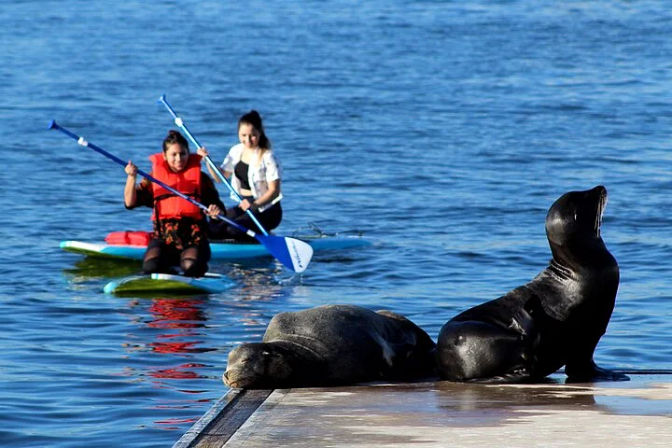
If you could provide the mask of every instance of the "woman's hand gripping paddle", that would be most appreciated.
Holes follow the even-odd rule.
[[[216,216],[239,230],[256,239],[265,246],[269,253],[277,259],[289,269],[299,273],[305,271],[312,257],[313,251],[312,247],[305,242],[291,238],[268,235],[260,235],[221,215]],[[118,157],[95,145],[88,142],[83,138],[62,127],[52,120],[48,129],[56,129],[75,140],[82,146],[89,148],[125,167],[127,163]],[[183,194],[141,170],[138,168],[138,174],[170,191],[176,195],[190,202],[205,211],[208,211],[206,206],[188,196]]]

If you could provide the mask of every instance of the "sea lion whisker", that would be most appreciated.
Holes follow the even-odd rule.
[[[595,222],[595,231],[597,236],[600,237],[601,230],[601,226],[608,199],[606,192],[602,192],[598,204]]]

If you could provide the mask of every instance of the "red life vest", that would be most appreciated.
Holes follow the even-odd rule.
[[[176,190],[195,199],[200,201],[201,189],[201,156],[196,154],[190,154],[186,168],[178,173],[172,171],[165,160],[162,152],[149,156],[152,163],[152,176]],[[169,191],[156,183],[152,183],[154,206],[153,220],[159,219],[180,218],[188,217],[196,219],[202,219],[204,215],[197,206]]]

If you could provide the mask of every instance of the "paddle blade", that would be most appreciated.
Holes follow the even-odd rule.
[[[267,249],[270,253],[289,269],[296,272],[300,273],[306,270],[313,254],[313,249],[308,243],[294,238],[282,237],[270,235],[261,235],[257,234],[256,237]]]

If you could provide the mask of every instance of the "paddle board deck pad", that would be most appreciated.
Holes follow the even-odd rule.
[[[218,274],[207,273],[202,277],[197,278],[171,274],[158,273],[147,275],[135,275],[111,281],[104,286],[104,292],[110,294],[139,293],[161,293],[186,294],[209,293],[218,293],[223,292],[232,287],[234,284],[233,280]]]
[[[95,257],[142,260],[146,249],[146,245],[122,245],[102,243],[93,243],[69,240],[60,242],[60,246],[63,250]],[[272,256],[264,245],[229,242],[211,242],[211,261],[232,260],[240,260],[252,258]],[[368,241],[358,237],[318,237],[316,238],[297,238],[307,242],[315,251],[337,250],[362,247],[370,245]]]

